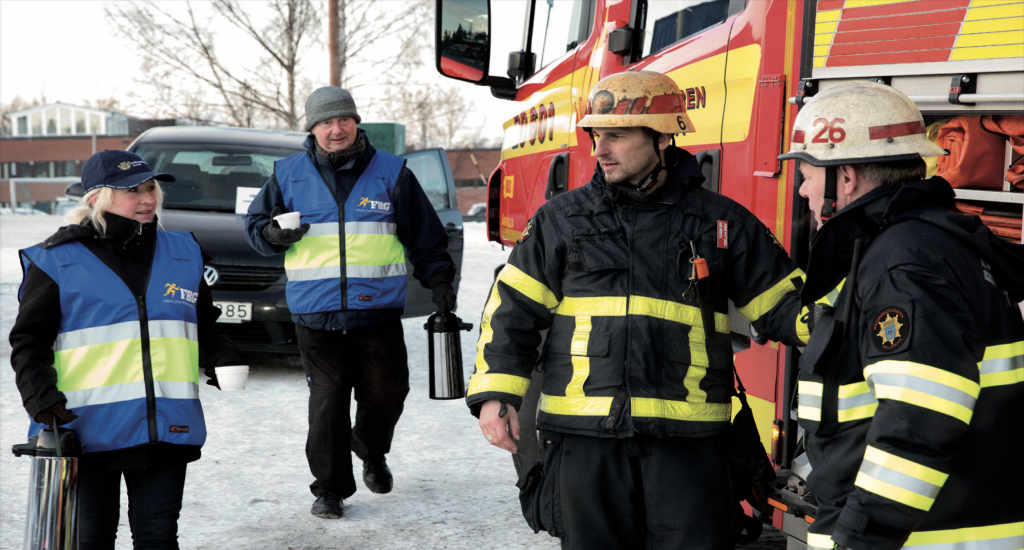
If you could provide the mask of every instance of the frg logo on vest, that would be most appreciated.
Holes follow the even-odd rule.
[[[168,283],[164,285],[167,290],[164,296],[170,296],[174,297],[176,293],[180,293],[180,300],[194,306],[198,298],[198,293],[189,289],[181,288],[177,285],[173,283]],[[167,301],[174,301],[172,300],[164,300]]]
[[[362,196],[360,201],[357,205],[357,210],[364,211],[370,211],[391,212],[391,203],[380,201],[374,201]],[[370,208],[365,208],[368,204]]]

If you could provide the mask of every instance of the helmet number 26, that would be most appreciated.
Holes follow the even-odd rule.
[[[813,122],[812,126],[822,125],[821,129],[812,140],[812,143],[839,143],[845,140],[846,134],[844,129],[838,125],[846,121],[841,118],[837,118],[830,120],[823,118],[818,118]]]

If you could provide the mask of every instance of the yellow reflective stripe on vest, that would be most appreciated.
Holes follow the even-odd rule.
[[[63,392],[92,388],[102,386],[129,383],[143,380],[142,361],[142,344],[141,337],[114,342],[92,345],[57,351],[54,354],[54,367],[57,373],[57,389]]]
[[[179,338],[150,338],[150,353],[153,376],[154,380],[198,383],[199,378],[197,365],[199,360],[198,342]]]
[[[798,418],[820,422],[823,387],[822,383],[800,380],[798,382]]]
[[[583,386],[590,373],[590,359],[587,355],[590,335],[592,328],[592,318],[588,316],[577,316],[575,326],[570,345],[571,363],[573,367],[572,377],[566,388],[565,393],[566,397],[581,397],[585,395]]]
[[[930,531],[912,532],[903,547],[903,550],[1021,550],[1024,546],[1024,522],[1018,522],[997,525]]]
[[[599,297],[575,297],[565,296],[555,309],[556,314],[568,316],[625,316],[627,312],[626,307],[626,297],[617,296]]]
[[[987,347],[983,359],[979,364],[980,374],[980,384],[982,388],[1020,383],[1024,383],[1024,341]]]
[[[929,510],[949,475],[886,452],[868,445],[859,473],[854,484],[865,490],[897,502],[925,511]]]
[[[631,413],[633,417],[650,417],[689,421],[730,421],[732,403],[695,403],[652,398],[634,397],[631,400]]]
[[[334,233],[315,236],[305,236],[299,241],[288,248],[285,255],[285,270],[290,281],[302,281],[341,277],[341,261],[340,240],[338,234]]]
[[[541,305],[550,310],[560,304],[553,293],[542,283],[538,281],[510,263],[506,263],[505,267],[500,272],[497,279],[525,296],[531,300]]]
[[[878,403],[867,382],[866,381],[840,386],[838,392],[838,421],[843,422],[871,418],[876,411]]]
[[[405,264],[404,250],[401,243],[395,235],[383,234],[354,234],[346,233],[345,237],[346,257],[346,265],[383,266],[394,264]]]
[[[610,412],[612,397],[597,396],[593,397],[571,397],[547,395],[542,393],[539,405],[539,409],[545,413],[572,416],[607,416]]]
[[[526,378],[507,374],[488,373],[477,371],[471,378],[468,391],[468,395],[473,395],[478,393],[493,392],[499,392],[506,393],[523,397],[527,390],[531,381],[530,378]]]
[[[776,306],[785,294],[796,289],[792,279],[798,277],[802,279],[805,275],[801,269],[797,268],[791,273],[782,279],[773,286],[753,299],[744,306],[736,308],[745,318],[751,322],[758,320],[766,313]]]
[[[138,381],[129,383],[64,392],[67,402],[66,407],[72,409],[76,407],[106,404],[146,398],[145,381]],[[197,383],[192,382],[177,382],[154,380],[154,397],[174,399],[199,399]]]
[[[813,533],[807,532],[807,544],[808,550],[832,550],[835,548],[835,544],[829,535]]]
[[[864,369],[865,377],[873,389],[877,399],[889,399],[901,401],[951,416],[969,425],[973,412],[973,408],[981,389],[979,384],[950,372],[923,364],[906,361],[893,361],[887,360],[872,364]]]

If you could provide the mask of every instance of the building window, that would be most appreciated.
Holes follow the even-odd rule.
[[[66,135],[72,134],[72,115],[70,109],[62,108],[60,112],[61,134]]]
[[[46,135],[57,135],[57,130],[56,109],[51,108],[46,110]]]
[[[26,116],[17,117],[17,135],[21,136],[28,135],[28,118],[26,114]]]
[[[89,133],[98,135],[102,134],[102,129],[100,123],[100,116],[97,114],[89,114],[90,126]]]
[[[32,126],[32,130],[31,135],[39,136],[43,134],[42,129],[42,115],[39,111],[31,114]]]
[[[75,134],[86,134],[86,124],[85,113],[81,111],[75,111]]]

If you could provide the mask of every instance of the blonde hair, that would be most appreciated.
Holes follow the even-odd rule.
[[[109,187],[98,187],[85,194],[80,200],[78,206],[65,214],[64,225],[80,225],[87,217],[102,237],[106,235],[106,222],[102,214],[106,212],[113,199],[113,189]],[[163,194],[160,184],[155,180],[151,179],[141,185],[151,182],[155,185],[156,205],[155,212],[158,218],[162,211]]]

